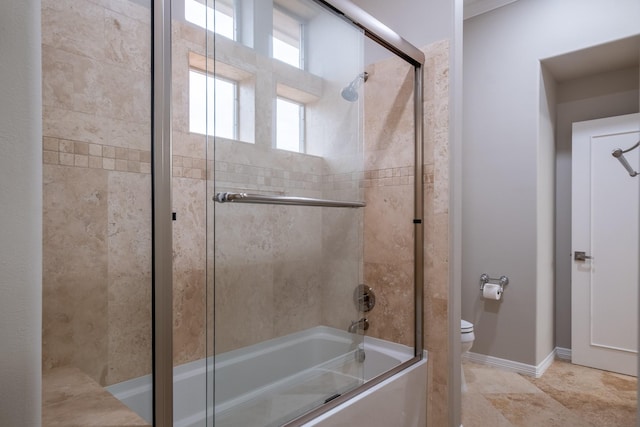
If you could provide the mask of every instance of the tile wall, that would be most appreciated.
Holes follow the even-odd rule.
[[[43,234],[43,369],[70,366],[77,367],[103,386],[151,372],[151,227],[150,130],[150,10],[129,1],[75,0],[42,0],[43,129]]]
[[[449,93],[449,41],[444,40],[423,48],[426,58],[424,70],[424,167],[425,199],[425,260],[424,336],[425,348],[429,351],[428,370],[428,386],[427,421],[430,426],[448,425],[449,397],[449,377],[448,370],[450,354],[448,343],[449,331],[458,334],[457,325],[449,325],[449,255],[450,251],[449,234]]]

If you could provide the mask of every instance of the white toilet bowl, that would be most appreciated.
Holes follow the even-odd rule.
[[[464,355],[464,353],[468,352],[471,348],[475,339],[474,330],[474,325],[467,321],[461,319],[461,360]],[[467,387],[464,375],[464,371],[461,364],[461,378],[462,390],[463,392],[467,391]]]

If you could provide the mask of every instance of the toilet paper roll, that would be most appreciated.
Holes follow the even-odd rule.
[[[491,300],[500,300],[502,292],[501,291],[500,286],[496,284],[486,283],[483,288],[482,294],[483,298]]]

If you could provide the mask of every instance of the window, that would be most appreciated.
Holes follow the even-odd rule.
[[[298,68],[303,68],[302,44],[302,24],[299,20],[279,9],[274,8],[273,15],[273,23],[272,54],[273,58],[277,59],[294,66]]]
[[[304,105],[279,97],[278,96],[276,108],[276,148],[296,152],[304,152]]]
[[[208,7],[204,4],[196,0],[185,0],[185,19],[190,22],[203,28],[213,29],[214,32],[230,39],[235,40],[235,25],[233,0],[216,0],[214,8]]]
[[[189,130],[194,133],[207,134],[207,130],[212,135],[236,140],[238,133],[238,85],[234,81],[215,76],[208,75],[198,71],[191,70],[189,74]]]

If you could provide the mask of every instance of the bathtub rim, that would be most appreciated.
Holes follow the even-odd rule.
[[[283,425],[282,427],[301,427],[313,421],[326,414],[330,411],[340,406],[349,402],[375,387],[401,373],[424,360],[425,362],[428,358],[428,352],[424,349],[422,352],[392,369],[371,379],[355,389],[350,391],[303,415]]]
[[[208,371],[215,371],[216,367],[224,367],[231,361],[241,361],[303,341],[319,338],[344,343],[351,342],[354,338],[361,341],[359,345],[364,345],[365,352],[369,349],[393,358],[400,362],[395,367],[372,378],[365,378],[365,383],[343,394],[339,397],[310,411],[283,425],[291,427],[301,425],[297,420],[307,419],[307,415],[315,414],[312,418],[319,416],[372,388],[418,362],[422,359],[426,359],[426,350],[422,358],[411,356],[414,352],[413,347],[371,336],[358,336],[336,328],[324,325],[317,325],[310,328],[238,349],[174,366],[174,389],[176,384],[195,376],[208,375]],[[106,386],[105,389],[120,400],[131,398],[135,399],[153,392],[151,374]],[[187,416],[173,421],[179,421],[175,426],[188,425],[188,419],[197,419],[202,418],[202,413],[217,413],[215,406],[196,413],[191,413]],[[150,403],[139,406],[144,409],[152,407]],[[207,389],[213,384],[205,379],[205,385]],[[152,417],[151,413],[145,417],[137,411],[145,419]]]
[[[350,412],[352,415],[360,413],[363,409],[361,405],[369,399],[377,395],[386,394],[389,388],[394,388],[398,382],[413,381],[415,380],[408,377],[419,376],[423,376],[423,380],[418,380],[418,382],[423,388],[424,398],[423,402],[426,402],[427,354],[425,349],[422,360],[412,365],[400,372],[384,380],[340,405],[328,410],[302,425],[305,427],[310,427],[334,425],[359,425],[357,424],[345,424],[343,414]],[[422,408],[426,418],[426,403]],[[370,407],[366,412],[372,411]],[[353,421],[352,417],[346,417]],[[356,406],[355,411],[352,407]]]

